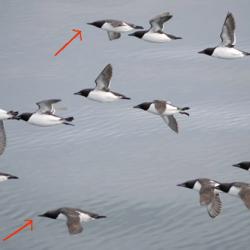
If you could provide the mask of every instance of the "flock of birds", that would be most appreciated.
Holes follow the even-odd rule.
[[[199,191],[200,197],[200,205],[207,206],[207,210],[210,217],[214,218],[220,213],[222,206],[219,193],[224,192],[239,197],[250,210],[250,184],[241,182],[225,183],[221,183],[210,179],[202,178],[191,180],[178,185]],[[161,43],[182,38],[163,32],[164,23],[172,18],[169,12],[165,12],[149,20],[151,27],[147,30],[143,30],[143,26],[138,26],[127,22],[116,20],[107,19],[107,20],[96,21],[89,24],[107,31],[110,40],[121,38],[121,33],[128,32],[141,29],[128,35],[150,42]],[[34,125],[44,127],[52,126],[61,124],[68,125],[72,125],[73,117],[61,117],[55,114],[55,104],[61,101],[60,99],[49,99],[35,103],[39,106],[37,111],[18,114],[18,111],[7,111],[0,109],[0,155],[3,154],[6,144],[6,135],[3,120],[22,120]],[[228,13],[224,22],[220,36],[222,42],[217,46],[212,48],[208,48],[199,52],[211,56],[224,59],[231,59],[240,58],[250,55],[250,53],[239,50],[235,48],[236,41],[235,30],[235,21],[232,13]],[[73,94],[79,95],[98,102],[112,102],[121,99],[129,100],[130,98],[122,94],[110,90],[110,84],[112,76],[112,65],[108,64],[97,77],[95,81],[96,85],[95,88],[84,89]],[[68,230],[70,234],[77,234],[83,231],[82,222],[107,217],[105,216],[75,208],[65,207],[48,211],[39,216],[55,219],[66,219]],[[160,116],[163,120],[174,132],[179,133],[178,124],[174,115],[178,113],[189,116],[189,107],[178,107],[165,100],[155,100],[150,102],[146,102],[139,104],[133,107]],[[18,179],[18,177],[5,173],[0,173],[0,181],[4,181],[10,179]],[[250,171],[250,162],[242,162],[233,166]]]

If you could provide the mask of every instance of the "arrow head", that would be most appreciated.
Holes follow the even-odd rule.
[[[82,36],[83,32],[79,29],[73,29],[71,30],[77,33],[78,36],[79,34],[80,40],[81,42],[83,40]]]
[[[31,219],[25,220],[27,223],[24,225],[29,226],[30,226],[31,232],[33,229],[33,220]]]

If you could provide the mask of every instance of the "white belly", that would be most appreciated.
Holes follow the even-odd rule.
[[[172,115],[177,113],[180,111],[177,109],[178,108],[169,104],[166,104],[166,109],[162,115]],[[150,105],[149,110],[148,108],[148,112],[159,115],[159,112],[155,109],[155,105]]]
[[[0,120],[4,120],[12,117],[12,115],[8,114],[7,115],[7,111],[0,109]]]
[[[236,187],[232,186],[229,191],[228,193],[231,195],[236,196],[238,196],[240,191],[240,189]]]
[[[88,96],[89,99],[100,102],[112,102],[116,100],[121,99],[119,97],[110,92],[108,92],[97,90],[93,90],[95,91],[91,91]]]
[[[149,32],[145,33],[142,39],[149,42],[160,43],[162,43],[167,42],[172,40],[165,34],[156,33],[152,32]]]
[[[34,125],[45,127],[50,126],[59,125],[57,124],[62,124],[63,122],[60,117],[52,116],[53,115],[41,114],[33,114],[28,121],[30,123]]]
[[[91,220],[94,220],[92,217],[87,214],[82,212],[77,212],[79,213],[80,221],[83,222],[87,222]]]
[[[103,29],[107,31],[119,32],[123,33],[124,32],[128,32],[134,30],[132,27],[124,23],[124,25],[123,26],[115,27],[114,27],[108,23],[106,23],[102,26],[102,30]]]
[[[0,182],[8,180],[8,177],[6,176],[0,176]]]
[[[240,58],[244,57],[244,54],[240,51],[234,48],[222,47],[217,47],[214,51],[212,55],[215,57],[223,59],[233,59]]]

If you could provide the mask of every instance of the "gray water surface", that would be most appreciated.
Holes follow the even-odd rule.
[[[0,202],[0,238],[4,237],[23,224],[25,219],[32,218],[35,223],[33,232],[24,231],[8,241],[0,243],[1,249],[12,250],[35,250],[88,249],[116,250],[139,249],[148,250],[179,249],[191,250],[221,249],[249,249],[250,214],[239,199],[223,195],[223,213],[213,220],[208,217],[206,209],[199,206],[198,195],[193,191],[176,187],[179,182],[199,177],[207,177],[222,181],[250,181],[249,173],[230,167],[233,163],[249,159],[250,105],[250,58],[230,61],[215,59],[196,53],[205,48],[218,44],[221,28],[228,10],[234,13],[237,26],[237,47],[250,52],[250,40],[249,17],[250,2],[246,0],[209,0],[157,0],[153,1],[139,0],[70,0],[11,0],[7,1],[1,0],[0,17],[1,40],[0,49],[1,108],[18,110],[22,112],[35,110],[37,101],[50,98],[60,98],[64,101],[59,106],[68,108],[58,114],[75,117],[75,126],[59,126],[47,128],[34,127],[21,121],[5,121],[8,143],[5,153],[1,157],[1,171],[20,176],[19,180],[1,183]],[[164,11],[170,11],[175,16],[166,26],[166,31],[185,39],[163,44],[152,44],[125,35],[119,40],[110,42],[105,32],[89,26],[85,23],[105,18],[123,19],[147,27],[148,19]],[[107,219],[90,222],[84,226],[84,233],[74,236],[68,234],[65,222],[39,218],[38,214],[62,206],[77,207],[106,215]],[[112,89],[131,97],[131,101],[122,100],[114,103],[102,104],[89,101],[73,94],[80,89],[94,86],[95,78],[108,62],[113,65]],[[178,116],[180,134],[176,135],[157,117],[132,108],[136,104],[156,99],[166,99],[177,105],[191,107],[190,117]],[[81,28],[84,32],[84,42],[75,41],[56,58],[52,56],[63,44],[73,36],[72,28]]]

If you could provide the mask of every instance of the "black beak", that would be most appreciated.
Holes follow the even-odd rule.
[[[204,54],[204,50],[200,51],[197,53],[201,54]]]
[[[130,33],[130,34],[127,35],[129,36],[134,36],[134,33]]]
[[[240,165],[238,164],[235,164],[231,166],[235,167],[240,167]]]
[[[137,105],[132,108],[140,108],[140,105]]]
[[[80,92],[76,92],[76,93],[73,94],[75,95],[80,95]]]
[[[183,183],[179,184],[177,184],[177,186],[184,187],[185,187],[185,184]]]

